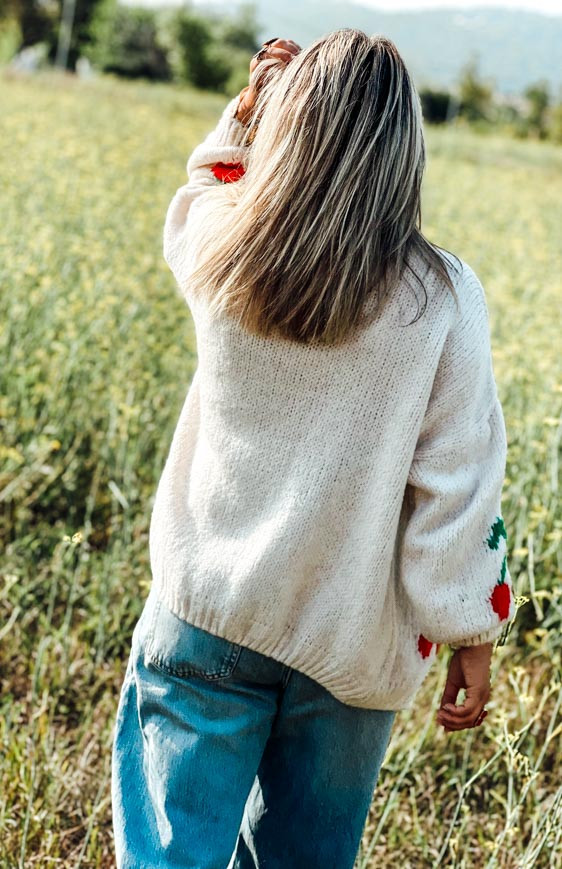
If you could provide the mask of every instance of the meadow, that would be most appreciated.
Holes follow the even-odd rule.
[[[111,732],[133,628],[149,589],[148,531],[152,502],[177,418],[197,362],[191,317],[162,256],[161,234],[167,203],[185,179],[186,157],[216,122],[227,98],[178,87],[102,79],[83,81],[45,73],[29,79],[3,78],[0,83],[0,348],[0,638],[1,710],[0,865],[8,867],[114,867],[110,795]],[[557,510],[562,425],[560,191],[562,148],[547,143],[509,140],[459,127],[426,130],[428,158],[422,213],[425,236],[464,258],[481,278],[488,300],[495,374],[506,420],[508,455],[502,510],[508,534],[508,561],[519,606],[506,643],[494,649],[489,714],[480,728],[447,734],[434,722],[451,652],[444,647],[413,708],[398,714],[364,834],[356,869],[392,866],[399,860],[404,867],[562,867],[562,667],[562,518]]]

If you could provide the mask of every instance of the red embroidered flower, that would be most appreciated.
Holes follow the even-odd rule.
[[[511,595],[510,588],[507,582],[505,582],[506,568],[506,556],[504,555],[501,568],[500,577],[494,587],[490,597],[490,600],[493,610],[498,614],[500,621],[506,619],[509,614]]]
[[[218,162],[211,167],[211,170],[217,179],[225,183],[239,180],[245,173],[245,169],[242,163],[239,162],[231,163]]]
[[[422,656],[424,658],[428,657],[434,644],[427,639],[424,635],[420,633],[418,639],[418,650]],[[437,652],[439,648],[440,644],[437,644],[436,651]]]

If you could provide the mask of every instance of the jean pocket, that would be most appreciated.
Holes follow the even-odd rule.
[[[175,615],[163,601],[156,599],[154,603],[148,627],[144,661],[162,672],[178,677],[197,676],[209,680],[218,680],[231,675],[237,663],[242,647],[196,626]]]

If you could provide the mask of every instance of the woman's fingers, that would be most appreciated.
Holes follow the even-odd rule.
[[[293,57],[296,52],[291,51],[288,48],[282,47],[276,43],[271,47],[267,47],[267,56],[271,56],[278,57],[285,62],[289,62]]]
[[[439,721],[449,726],[453,726],[456,728],[461,728],[471,726],[481,713],[483,706],[466,712],[461,705],[458,712],[448,712],[445,710],[440,710],[439,717]]]
[[[268,43],[264,43],[264,45],[267,45],[268,49],[273,47],[278,48],[284,49],[288,51],[293,55],[297,53],[301,50],[300,46],[292,40],[288,39],[283,39],[279,38]]]
[[[284,63],[288,63],[301,49],[293,40],[277,39],[263,43],[264,47],[252,57],[250,64],[250,72],[252,73],[259,64],[266,60],[278,60]]]
[[[252,71],[261,63],[267,60],[271,61],[272,60],[279,61],[283,63],[288,63],[294,57],[294,53],[286,49],[274,46],[263,49],[261,53],[258,53],[260,57],[254,56],[252,57],[250,65],[250,71]]]
[[[482,723],[487,714],[487,710],[483,709],[483,704],[476,709],[469,712],[465,712],[462,706],[458,707],[460,713],[452,712],[448,712],[443,709],[439,709],[437,717],[437,722],[445,727],[445,731],[454,730],[460,730],[477,726]]]

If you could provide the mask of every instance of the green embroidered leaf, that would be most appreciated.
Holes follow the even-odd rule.
[[[500,577],[499,583],[502,584],[505,580],[506,571],[507,567],[507,557],[505,554],[502,561]]]
[[[504,537],[507,541],[507,535],[502,517],[498,516],[493,524],[491,528],[491,534],[486,541],[488,545],[491,549],[497,550],[498,548],[500,537]]]

